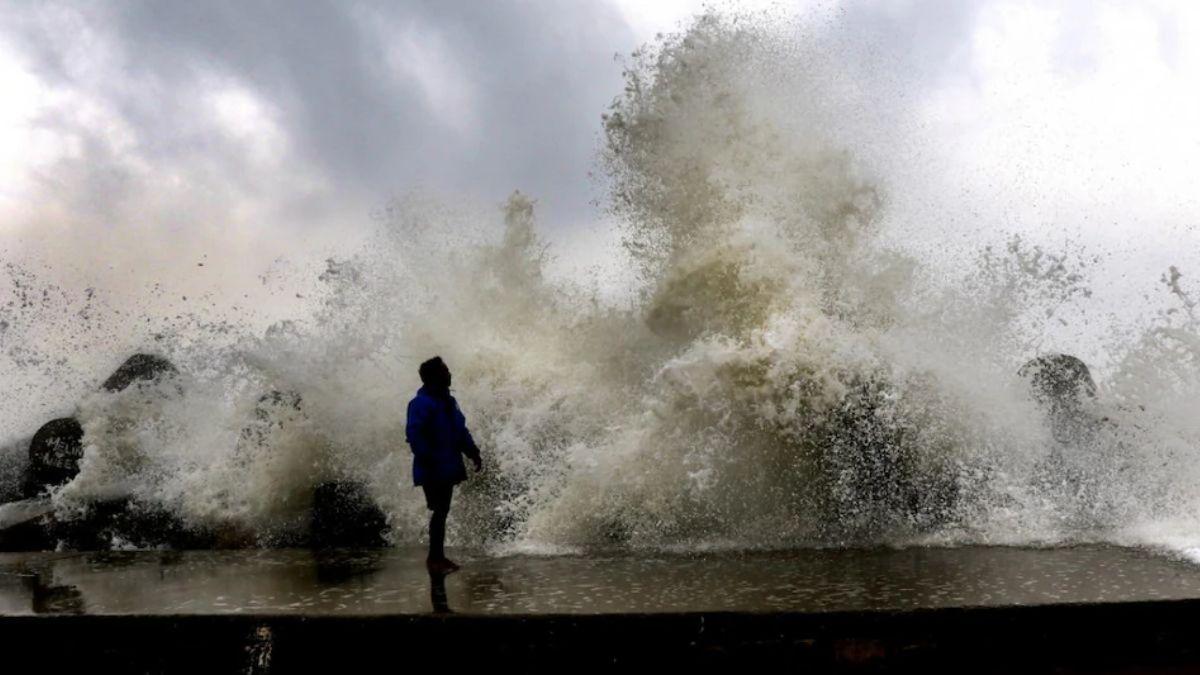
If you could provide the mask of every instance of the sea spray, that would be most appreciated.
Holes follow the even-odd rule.
[[[287,544],[303,529],[314,486],[339,478],[363,482],[388,513],[396,542],[417,541],[427,517],[403,438],[403,407],[416,388],[419,360],[440,353],[454,370],[456,391],[488,467],[459,490],[450,527],[451,543],[530,551],[584,550],[609,547],[698,548],[1112,541],[1194,547],[1200,496],[1195,490],[1198,330],[1185,278],[1175,271],[1163,280],[1179,308],[1110,347],[1112,366],[1086,407],[1087,429],[1064,438],[1017,371],[1046,348],[1046,328],[1088,295],[1087,255],[1050,252],[1019,239],[979,254],[957,278],[934,274],[929,261],[887,243],[890,178],[858,159],[826,102],[839,94],[827,60],[754,24],[707,16],[634,56],[626,74],[628,86],[604,117],[602,163],[634,284],[627,302],[601,302],[574,280],[552,280],[545,270],[553,251],[538,237],[535,199],[515,193],[499,214],[480,214],[416,192],[387,206],[364,249],[310,271],[306,311],[260,332],[239,327],[238,315],[219,321],[184,315],[156,329],[152,345],[180,367],[179,377],[119,392],[85,391],[75,411],[86,432],[80,475],[53,494],[62,519],[77,517],[98,500],[124,496],[168,511],[192,528],[232,530],[260,546]],[[20,334],[3,337],[12,359]]]

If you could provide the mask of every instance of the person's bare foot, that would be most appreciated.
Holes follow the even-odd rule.
[[[435,574],[449,574],[460,569],[459,565],[447,558],[432,560],[427,560],[427,567],[429,572]]]

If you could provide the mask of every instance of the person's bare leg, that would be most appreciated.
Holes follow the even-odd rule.
[[[445,486],[444,493],[439,491],[430,520],[429,529],[430,543],[427,564],[432,572],[448,573],[458,569],[458,565],[445,557],[444,548],[445,529],[452,495],[452,486]]]
[[[444,542],[446,521],[448,516],[448,511],[438,510],[432,511],[429,524],[429,533],[430,541],[429,546],[428,561],[432,562],[444,560]]]

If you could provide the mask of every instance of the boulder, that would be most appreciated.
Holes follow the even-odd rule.
[[[145,505],[129,499],[115,499],[96,502],[89,505],[86,512],[66,520],[57,518],[49,498],[40,497],[0,505],[0,551],[67,550],[103,550],[115,547],[155,548],[166,546],[177,548],[210,548],[219,543],[210,532],[189,529],[174,515],[159,507]]]
[[[78,474],[83,452],[83,429],[77,418],[65,417],[49,421],[38,430],[29,444],[29,463],[22,489],[27,501],[0,506],[0,550],[77,549],[108,549],[115,545],[139,547],[209,548],[216,546],[254,546],[253,535],[233,527],[202,530],[187,527],[176,515],[161,507],[125,498],[91,503],[85,513],[66,521],[57,519],[44,498],[34,500],[51,488],[67,483]],[[388,520],[361,482],[336,481],[319,484],[313,492],[309,541],[315,548],[387,546]],[[258,399],[253,418],[242,434],[242,441],[263,442],[268,432],[303,414],[301,395],[290,391],[270,391]],[[152,382],[179,372],[167,359],[149,354],[132,355],[101,386],[103,390],[116,393],[141,382]]]
[[[77,522],[58,522],[51,513],[4,528],[4,546],[18,545],[26,549],[53,548],[59,541],[69,548],[107,548],[114,535],[127,541],[172,540],[186,540],[177,524],[163,514],[147,514],[144,509],[131,508],[125,500],[114,503],[97,504],[87,518]],[[79,473],[83,450],[83,428],[75,417],[64,417],[49,421],[36,431],[28,446],[28,461],[21,487],[22,496],[28,501],[43,495],[47,490],[68,483]],[[163,357],[139,353],[129,358],[100,385],[104,391],[119,392],[138,382],[151,381],[179,371]]]
[[[1027,362],[1019,369],[1018,374],[1030,384],[1035,398],[1040,403],[1049,407],[1076,407],[1086,399],[1094,399],[1097,394],[1097,388],[1086,364],[1078,358],[1067,354],[1056,353],[1040,356]]]
[[[102,385],[102,389],[111,392],[122,391],[135,382],[144,381],[152,381],[164,376],[178,374],[175,366],[163,357],[150,354],[138,353],[128,358]]]
[[[1018,371],[1019,376],[1027,381],[1034,399],[1044,411],[1049,428],[1056,440],[1065,444],[1073,444],[1087,439],[1104,420],[1096,416],[1088,404],[1097,398],[1097,388],[1086,364],[1076,357],[1065,354],[1048,354],[1033,359],[1022,366]]]
[[[886,381],[864,378],[848,383],[847,391],[838,406],[830,411],[818,431],[818,460],[827,488],[821,497],[826,515],[821,530],[824,537],[841,543],[867,542],[906,531],[929,532],[952,521],[960,500],[959,474],[950,460],[952,449],[938,445],[937,439],[923,438],[913,426],[917,423],[894,415],[891,399],[898,394]]]
[[[372,498],[363,483],[349,481],[336,481],[319,484],[314,490],[312,503],[310,544],[315,548],[350,547],[380,547],[389,545],[386,536],[389,530],[385,515]]]
[[[83,427],[74,417],[65,417],[52,420],[39,428],[30,442],[29,451],[29,461],[23,493],[26,498],[36,497],[48,488],[66,484],[79,473],[79,463],[83,454]]]
[[[0,505],[0,551],[16,551],[49,550],[54,548],[55,542],[48,531],[53,518],[53,506],[48,498],[40,497],[12,502]]]
[[[90,503],[86,513],[70,520],[53,520],[47,524],[48,532],[58,547],[70,550],[103,550],[118,547],[129,547],[147,549],[165,547],[181,549],[211,548],[215,545],[211,532],[190,529],[173,513],[159,506],[140,502],[126,497]]]
[[[72,417],[64,417],[49,421],[36,432],[29,444],[29,461],[22,487],[22,495],[26,498],[31,498],[43,493],[46,489],[67,483],[77,475],[83,452],[83,429],[78,420]],[[122,391],[137,382],[152,381],[163,376],[177,374],[177,368],[163,357],[149,354],[139,353],[128,358],[101,386],[103,390],[111,392]]]

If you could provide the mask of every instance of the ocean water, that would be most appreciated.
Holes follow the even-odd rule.
[[[59,289],[45,271],[9,264],[0,321],[5,372],[26,390],[64,392],[60,413],[76,415],[86,431],[80,475],[51,494],[60,518],[73,518],[99,499],[128,497],[166,509],[190,526],[236,529],[266,548],[304,527],[313,486],[333,478],[363,481],[387,513],[397,542],[420,541],[427,517],[422,497],[411,487],[402,418],[420,360],[439,353],[454,371],[455,390],[488,465],[458,492],[450,524],[450,542],[500,554],[574,553],[601,550],[699,551],[870,546],[1126,544],[1184,552],[1200,547],[1200,319],[1179,269],[1146,271],[1161,280],[1163,310],[1121,335],[1089,334],[1087,258],[1014,239],[949,261],[938,247],[907,251],[903,227],[887,218],[896,180],[861,162],[824,100],[839,85],[824,60],[755,26],[710,16],[636,54],[628,63],[627,88],[603,115],[601,156],[608,216],[624,246],[614,264],[623,294],[600,294],[595,277],[550,275],[553,253],[539,233],[535,197],[515,193],[498,212],[481,214],[417,192],[387,205],[362,250],[296,273],[308,280],[294,314],[261,327],[238,312],[145,317],[137,346],[117,335],[120,315],[140,326],[139,306],[119,307],[89,289]],[[1097,354],[1102,344],[1105,362],[1094,371],[1099,394],[1079,401],[1078,424],[1064,426],[1035,396],[1018,369],[1045,351]],[[125,345],[162,354],[180,367],[178,378],[117,393],[99,392],[82,372],[119,364]],[[15,388],[0,429],[0,488],[13,493],[24,461],[23,443],[43,420],[22,407]],[[270,390],[299,394],[300,408],[260,404]]]

